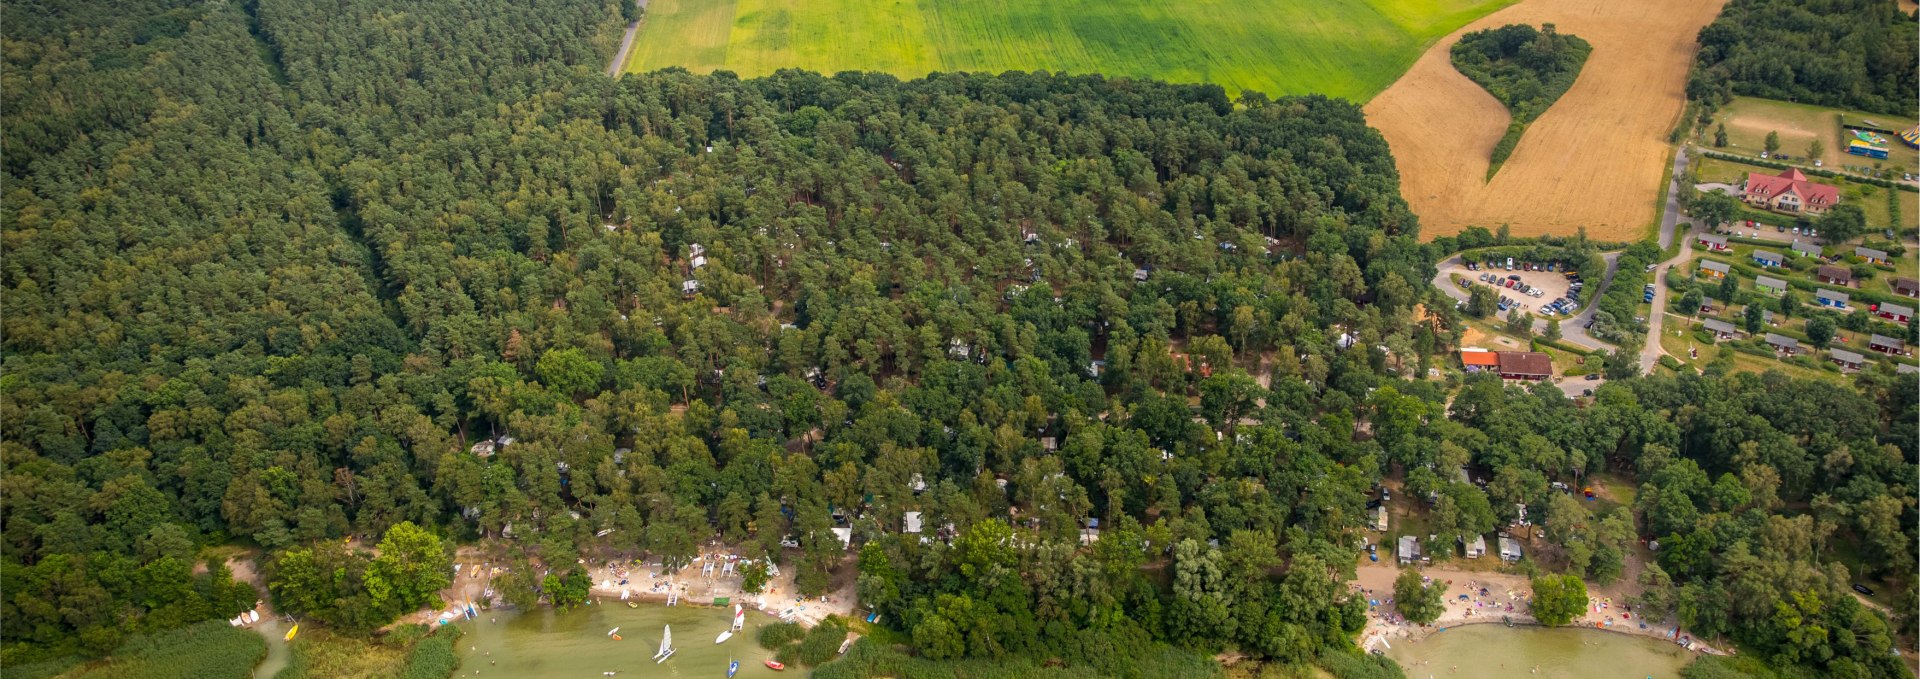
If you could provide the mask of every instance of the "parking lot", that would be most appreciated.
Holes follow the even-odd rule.
[[[1499,288],[1502,317],[1516,309],[1544,318],[1568,318],[1576,315],[1586,299],[1587,290],[1584,282],[1579,277],[1560,272],[1557,265],[1514,262],[1510,269],[1504,259],[1493,267],[1487,262],[1451,260],[1445,272],[1451,277],[1458,275],[1472,285],[1489,285]]]
[[[1803,229],[1788,222],[1777,224],[1758,223],[1752,220],[1736,220],[1736,221],[1715,229],[1715,232],[1741,237],[1775,241],[1785,245],[1801,241],[1818,242],[1818,229]]]

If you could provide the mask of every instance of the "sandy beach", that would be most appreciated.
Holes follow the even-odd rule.
[[[1421,569],[1426,577],[1444,584],[1442,614],[1430,625],[1417,625],[1401,619],[1395,606],[1389,602],[1393,596],[1393,581],[1398,577],[1399,567],[1386,562],[1361,564],[1352,587],[1371,601],[1368,623],[1356,642],[1362,649],[1371,650],[1381,644],[1414,643],[1440,630],[1474,624],[1503,624],[1507,619],[1516,625],[1539,625],[1529,612],[1530,582],[1525,576],[1505,573],[1451,569],[1442,567]],[[1566,626],[1666,639],[1676,626],[1672,621],[1643,621],[1637,613],[1626,610],[1620,596],[1607,590],[1593,590],[1585,614]],[[1686,647],[1699,653],[1725,653],[1695,638]],[[1674,636],[1691,637],[1684,629]]]
[[[740,556],[716,543],[708,546],[691,564],[669,575],[660,563],[630,559],[578,557],[577,563],[586,567],[593,584],[589,595],[596,605],[620,605],[625,602],[649,605],[663,605],[712,606],[715,599],[724,598],[770,616],[812,627],[831,615],[851,616],[855,608],[854,584],[850,568],[838,569],[831,591],[822,597],[799,598],[792,570],[783,569],[769,577],[765,590],[755,595],[741,591],[742,578],[737,572]],[[456,552],[455,564],[460,568],[452,583],[440,596],[452,609],[473,601],[477,607],[488,600],[493,580],[506,570],[488,559],[487,552],[468,546]],[[409,622],[432,622],[442,617],[443,610],[428,609],[409,616]],[[724,564],[733,563],[735,571],[730,573]]]

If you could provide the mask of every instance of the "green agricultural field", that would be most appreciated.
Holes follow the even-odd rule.
[[[1515,0],[1261,0],[1246,3],[1210,0],[1176,3],[1117,0],[652,0],[626,69],[640,72],[678,65],[700,74],[721,68],[752,77],[790,66],[821,71],[880,70],[911,78],[937,71],[1047,70],[1217,83],[1232,93],[1250,89],[1276,95],[1316,92],[1363,101],[1390,85],[1434,40]]]

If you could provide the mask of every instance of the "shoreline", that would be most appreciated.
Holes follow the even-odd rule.
[[[1663,633],[1654,633],[1655,627],[1650,626],[1645,632],[1636,628],[1585,624],[1570,624],[1557,627],[1541,624],[1530,616],[1515,615],[1511,627],[1551,630],[1598,631],[1628,636],[1646,638],[1681,645]],[[1458,620],[1446,626],[1440,626],[1437,622],[1433,625],[1417,626],[1399,637],[1405,643],[1416,644],[1447,630],[1492,624],[1501,625],[1503,621],[1474,619],[1470,620]],[[1682,647],[1685,651],[1702,655],[1731,655],[1695,639],[1687,646]],[[1356,643],[1364,651],[1371,651],[1373,643],[1382,639],[1383,635],[1363,631],[1362,640]],[[1387,630],[1379,629],[1375,632],[1383,632]]]
[[[1530,581],[1515,574],[1427,568],[1431,583],[1442,588],[1443,612],[1430,624],[1420,625],[1401,620],[1391,598],[1393,582],[1400,568],[1389,565],[1361,566],[1349,590],[1369,600],[1368,622],[1354,642],[1363,650],[1372,651],[1379,642],[1390,646],[1395,640],[1413,644],[1443,630],[1471,625],[1503,623],[1502,617],[1511,619],[1514,626],[1546,627],[1530,614],[1529,603],[1532,597]],[[1687,651],[1724,656],[1728,653],[1680,629],[1672,639],[1668,633],[1679,627],[1668,620],[1640,629],[1641,619],[1634,613],[1613,603],[1620,592],[1592,591],[1582,616],[1558,628],[1599,630],[1678,644],[1677,637],[1688,637]]]
[[[716,608],[711,601],[720,597],[775,618],[812,628],[829,616],[855,617],[856,601],[852,573],[836,574],[831,591],[822,597],[797,597],[793,571],[783,569],[770,575],[760,593],[743,592],[740,573],[726,573],[718,564],[707,570],[707,564],[738,563],[740,558],[716,543],[681,570],[668,574],[659,563],[649,563],[628,557],[580,556],[574,561],[585,569],[590,581],[588,596],[591,605],[617,605],[621,603],[664,605],[677,594],[676,604]],[[454,562],[461,567],[448,587],[439,592],[441,606],[422,609],[397,621],[435,624],[458,616],[458,609],[471,602],[480,610],[491,610],[486,595],[496,578],[506,570],[490,561],[487,549],[467,545],[456,552]]]

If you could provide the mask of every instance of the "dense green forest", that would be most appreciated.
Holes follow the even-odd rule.
[[[1738,94],[1914,117],[1920,94],[1920,30],[1913,15],[1884,0],[1730,0],[1716,20],[1700,31],[1700,48],[1687,88],[1690,99],[1719,104]]]
[[[1619,577],[1627,540],[1669,541],[1649,603],[1789,666],[1897,677],[1886,620],[1851,599],[1840,550],[1907,587],[1914,545],[1915,377],[1869,374],[1859,390],[1746,374],[1610,382],[1587,404],[1482,377],[1425,379],[1458,341],[1460,314],[1428,285],[1440,247],[1420,244],[1385,144],[1353,104],[1318,97],[1228,100],[1219,88],[1043,74],[947,74],[905,83],[887,75],[785,72],[757,81],[670,71],[611,80],[599,75],[623,17],[611,2],[261,1],[241,5],[137,2],[107,12],[78,2],[6,6],[4,243],[1,396],[0,663],[112,651],[125,637],[230,616],[258,597],[217,564],[194,576],[197,548],[234,543],[263,550],[267,590],[279,608],[354,634],[427,603],[445,579],[448,543],[514,542],[521,558],[567,565],[584,549],[687,563],[710,535],[783,560],[805,592],[823,591],[831,568],[857,568],[860,601],[885,615],[919,662],[1058,661],[1107,676],[1178,672],[1169,646],[1340,668],[1344,677],[1392,674],[1351,647],[1366,607],[1348,588],[1371,488],[1390,471],[1430,501],[1438,539],[1491,531],[1528,503],[1563,548],[1538,563],[1603,581]],[[1610,469],[1645,483],[1635,516],[1593,516],[1548,483]],[[889,647],[852,654],[847,676],[917,668]],[[504,599],[534,606],[537,581],[507,578]],[[1493,471],[1485,489],[1440,472],[1465,465]],[[902,535],[904,511],[922,511],[926,534]],[[543,592],[559,604],[571,587],[558,571]],[[852,555],[829,530],[842,520],[855,531]]]
[[[1467,33],[1450,48],[1450,60],[1458,71],[1480,85],[1505,105],[1511,116],[1510,126],[1494,148],[1488,173],[1490,179],[1510,155],[1527,127],[1572,86],[1591,51],[1590,43],[1578,37],[1559,33],[1550,22],[1539,29],[1521,23]]]

